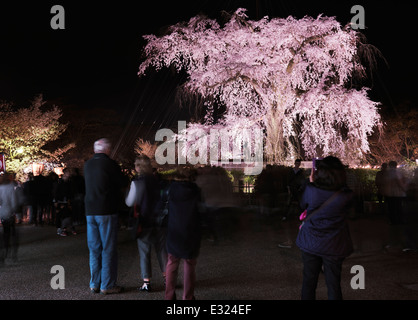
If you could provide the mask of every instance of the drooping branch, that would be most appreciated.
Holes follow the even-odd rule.
[[[360,51],[372,49],[367,46],[359,48],[359,33],[349,28],[344,28],[333,18],[320,16],[316,19],[308,17],[298,20],[292,17],[285,19],[265,17],[259,21],[249,21],[243,8],[228,16],[228,21],[221,26],[214,21],[201,16],[190,19],[189,23],[178,24],[162,37],[147,36],[148,43],[145,48],[146,58],[140,67],[140,75],[149,67],[175,66],[177,70],[183,69],[189,76],[189,80],[185,85],[189,91],[208,97],[213,95],[215,103],[225,105],[224,118],[217,123],[228,127],[235,123],[259,122],[266,129],[266,143],[272,146],[267,152],[272,153],[272,158],[277,158],[277,152],[282,152],[285,159],[294,156],[298,148],[290,145],[302,145],[305,156],[315,156],[318,149],[347,157],[360,158],[368,149],[368,136],[380,121],[375,102],[369,100],[366,88],[358,87],[356,91],[349,86],[354,77],[363,76],[364,68],[359,57]],[[346,113],[347,104],[351,106],[351,113]],[[358,121],[358,115],[361,110],[363,121]],[[208,112],[214,109],[206,103]],[[294,130],[296,121],[299,129]],[[345,143],[343,137],[348,137]]]

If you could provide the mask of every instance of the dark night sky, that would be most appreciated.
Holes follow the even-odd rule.
[[[160,105],[165,111],[173,107],[174,77],[162,76],[141,80],[136,76],[140,61],[141,47],[144,43],[140,38],[145,34],[157,33],[162,27],[186,20],[200,12],[216,18],[222,9],[231,12],[240,7],[246,7],[251,20],[266,15],[285,18],[290,15],[300,18],[306,15],[316,16],[321,13],[327,16],[335,16],[343,26],[351,20],[350,8],[358,3],[365,7],[367,28],[364,32],[370,42],[381,50],[389,63],[389,68],[382,64],[375,78],[375,86],[372,92],[373,98],[393,106],[404,100],[417,101],[416,76],[417,72],[416,37],[416,15],[413,2],[339,1],[301,1],[259,0],[257,12],[257,1],[219,0],[187,1],[103,1],[85,1],[81,2],[57,0],[53,1],[34,1],[29,4],[16,2],[0,5],[0,99],[25,104],[36,94],[43,93],[46,100],[85,107],[97,107],[116,108],[129,115],[138,103],[150,114],[158,118],[163,114],[156,111]],[[50,23],[52,16],[50,9],[55,3],[65,7],[66,30],[51,30]]]

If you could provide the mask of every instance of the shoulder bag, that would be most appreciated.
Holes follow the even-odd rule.
[[[318,212],[329,204],[335,198],[341,193],[341,190],[336,192],[326,201],[318,208],[312,212],[308,217],[307,214],[307,210],[306,210],[301,214],[299,218],[302,222],[300,226],[299,227],[300,230],[306,221],[307,222],[310,219]]]

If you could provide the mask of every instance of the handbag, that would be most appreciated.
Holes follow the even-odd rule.
[[[133,208],[134,208],[133,220],[132,235],[133,238],[136,239],[139,237],[143,229],[142,222],[137,208],[137,204],[135,203]]]
[[[299,230],[301,230],[302,226],[318,212],[329,204],[335,197],[341,193],[341,190],[336,192],[326,201],[318,208],[312,212],[308,217],[307,214],[307,210],[303,211],[299,218],[302,222],[300,226],[299,225]]]
[[[299,231],[301,229],[304,223],[305,218],[306,220],[307,213],[307,209],[305,209],[301,214],[299,218],[300,222],[301,220],[302,222],[299,227]]]
[[[306,210],[302,212],[299,218],[300,221],[302,221],[306,218],[307,214],[307,209],[304,209]]]
[[[168,211],[168,201],[165,205],[165,207],[161,211],[157,217],[156,222],[158,227],[165,227],[167,225]]]
[[[164,190],[160,191],[162,192],[161,198],[163,199],[163,204],[162,208],[158,213],[156,220],[156,223],[158,227],[166,227],[167,225],[168,215],[169,211],[168,207],[169,203],[169,190],[167,189],[168,190]],[[166,194],[166,198],[164,200],[164,194]]]

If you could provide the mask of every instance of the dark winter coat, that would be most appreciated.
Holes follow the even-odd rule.
[[[159,213],[161,199],[160,188],[160,183],[154,175],[150,174],[151,175],[141,175],[131,182],[135,185],[135,193],[134,202],[130,205],[127,203],[128,206],[136,205],[136,209],[138,210],[139,217],[139,221],[143,228],[150,228],[156,226],[156,220]]]
[[[344,258],[350,255],[354,251],[346,218],[353,199],[353,193],[349,190],[344,190],[339,194],[329,203],[308,220],[304,223],[297,237],[296,244],[302,251],[319,256]],[[308,184],[304,192],[301,203],[301,208],[307,208],[307,216],[308,216],[330,198],[336,192],[327,190],[319,189],[312,184]]]
[[[200,200],[200,190],[196,184],[194,183],[183,181],[175,181],[171,183],[169,190],[169,211],[168,222],[167,245],[167,252],[179,258],[186,259],[196,258],[199,254],[201,239],[201,222],[198,207]]]
[[[70,181],[66,181],[62,178],[57,181],[55,195],[55,201],[58,202],[65,202],[65,203],[69,201],[71,197],[71,186],[69,182]]]
[[[121,201],[123,200],[121,192],[122,189],[125,185],[125,179],[118,164],[103,153],[96,153],[92,158],[85,163],[84,168],[84,173],[86,189],[85,200],[85,209],[86,215],[110,215],[117,214]]]

